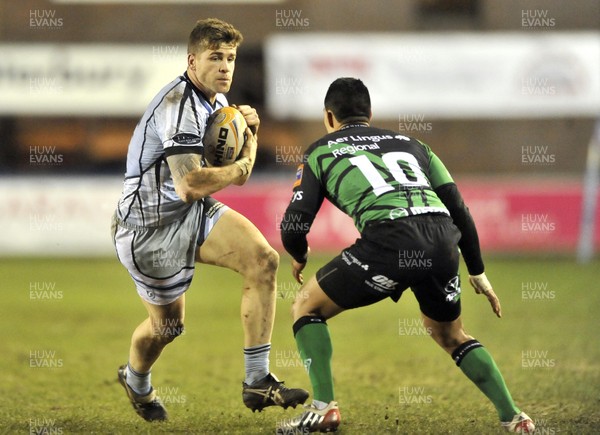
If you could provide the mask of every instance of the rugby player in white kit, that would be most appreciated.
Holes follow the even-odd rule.
[[[164,347],[184,331],[185,293],[192,281],[195,262],[222,266],[240,273],[243,278],[241,313],[244,336],[245,377],[242,387],[242,398],[245,405],[254,411],[269,406],[294,407],[309,398],[307,390],[286,388],[269,370],[269,356],[276,301],[276,276],[280,257],[253,224],[242,215],[209,196],[231,184],[242,185],[248,178],[255,163],[259,118],[255,109],[246,105],[237,106],[249,125],[246,142],[235,164],[219,167],[204,167],[202,139],[208,117],[214,110],[229,104],[223,94],[229,91],[234,71],[237,49],[243,38],[233,26],[218,19],[199,20],[188,38],[187,71],[165,86],[153,99],[136,127],[129,145],[123,192],[113,219],[113,239],[119,260],[129,272],[149,316],[133,331],[128,363],[118,369],[118,378],[137,413],[147,421],[167,419],[167,413],[151,382],[151,369]]]

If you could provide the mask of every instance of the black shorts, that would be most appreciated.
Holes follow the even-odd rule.
[[[455,320],[460,315],[461,309],[460,301],[459,252],[457,244],[460,238],[460,232],[449,217],[444,215],[421,215],[368,225],[362,233],[361,238],[317,272],[316,277],[322,289],[340,307],[348,309],[369,305],[389,297],[397,302],[404,290],[410,287],[419,303],[421,311],[427,316],[439,322]]]

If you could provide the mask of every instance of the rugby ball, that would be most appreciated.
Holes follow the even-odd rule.
[[[245,139],[245,131],[247,124],[244,117],[238,110],[229,106],[218,109],[209,116],[203,139],[204,151],[204,156],[208,166],[220,167],[232,164],[237,158],[243,146]]]

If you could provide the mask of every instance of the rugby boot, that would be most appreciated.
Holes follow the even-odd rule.
[[[141,417],[147,421],[163,421],[168,419],[167,412],[156,392],[152,387],[151,391],[146,395],[139,395],[133,391],[126,381],[126,365],[122,365],[118,370],[118,377],[119,383],[123,386],[132,405],[136,413]]]
[[[508,422],[501,422],[502,427],[508,432],[512,433],[527,434],[533,434],[535,430],[535,426],[532,420],[528,415],[522,412],[513,417],[512,421]]]
[[[294,408],[299,404],[303,404],[310,394],[305,390],[285,387],[283,381],[279,381],[271,372],[266,377],[257,381],[250,385],[243,382],[242,400],[246,407],[250,408],[253,412],[257,410],[260,412],[264,407],[279,405],[285,409],[290,406]]]
[[[304,406],[305,410],[301,415],[295,418],[285,421],[277,427],[276,433],[279,435],[293,435],[304,434],[312,432],[336,432],[341,420],[341,418],[337,402],[332,401],[325,408],[320,410],[314,406],[314,404]]]

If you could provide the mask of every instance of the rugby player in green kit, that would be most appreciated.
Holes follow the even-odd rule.
[[[419,304],[424,324],[436,343],[451,356],[456,364],[495,406],[502,426],[509,432],[530,433],[534,431],[533,421],[516,406],[493,358],[483,345],[464,331],[460,315],[461,311],[459,268],[459,253],[463,255],[469,274],[469,281],[477,293],[487,297],[495,314],[501,317],[501,305],[485,275],[476,226],[451,176],[441,161],[426,144],[393,131],[370,127],[371,105],[368,90],[361,80],[351,78],[339,78],[330,85],[324,101],[324,123],[328,133],[308,148],[302,165],[298,168],[291,201],[282,220],[281,234],[284,247],[292,257],[293,276],[303,284],[302,272],[308,259],[309,249],[306,236],[325,197],[353,219],[361,237],[318,271],[300,289],[292,308],[294,336],[313,388],[313,401],[299,417],[283,422],[278,428],[278,433],[321,432],[335,431],[340,423],[340,412],[335,398],[331,365],[332,345],[326,321],[345,310],[369,305],[390,297],[397,302],[405,289],[411,288]],[[425,261],[416,263],[408,260],[416,257]]]

